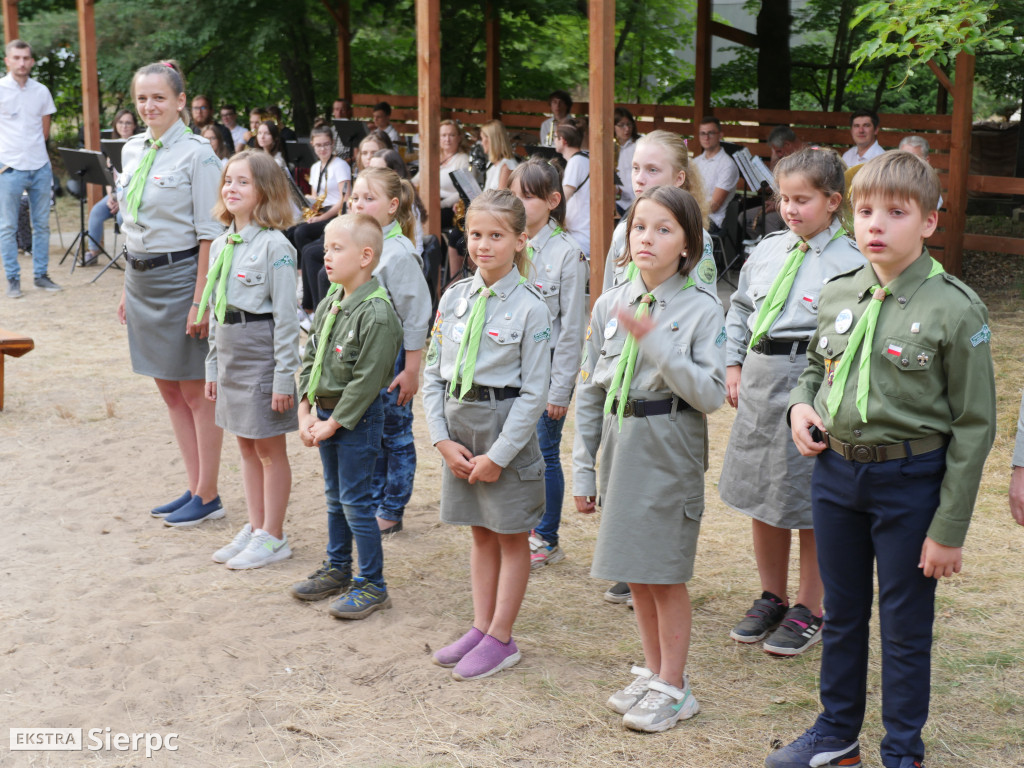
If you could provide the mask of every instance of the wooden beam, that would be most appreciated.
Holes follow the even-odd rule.
[[[952,93],[954,89],[953,84],[945,73],[934,60],[930,59],[927,64],[947,93]]]
[[[694,110],[693,121],[696,129],[696,125],[701,118],[710,111],[711,40],[711,10],[712,0],[697,0],[695,51],[696,55],[695,62],[696,68],[694,84]]]
[[[486,120],[499,119],[501,114],[500,85],[500,14],[495,11],[493,2],[487,2],[485,8],[486,89],[485,94],[485,114]]]
[[[963,246],[968,249],[978,251],[983,251],[1024,256],[1024,238],[1019,238],[972,234],[963,234]]]
[[[338,96],[347,100],[351,106],[352,89],[351,84],[351,75],[352,71],[351,64],[350,41],[351,37],[350,18],[350,5],[349,0],[338,0],[336,20],[338,27],[337,31],[338,37],[337,43],[338,53]]]
[[[424,228],[426,234],[441,236],[439,174],[440,158],[439,135],[440,109],[440,0],[416,0],[416,20],[418,87],[418,124],[420,135],[420,195],[427,209],[427,219]]]
[[[981,194],[1024,195],[1024,178],[1018,178],[1007,176],[997,176],[969,175],[967,185],[967,189],[972,192],[976,192]]]
[[[82,106],[84,141],[86,150],[100,151],[100,115],[97,52],[95,21],[95,0],[76,0],[79,27],[80,63],[82,90]],[[101,185],[88,185],[87,199],[90,210],[106,193]]]
[[[4,30],[5,45],[13,40],[18,38],[18,11],[17,6],[18,0],[0,0],[2,3],[2,11]]]
[[[614,87],[615,3],[604,0],[589,0],[589,135],[590,165],[591,297],[592,306],[600,295],[607,252],[610,246],[613,228],[612,216],[615,204],[614,183],[615,166],[614,159]]]
[[[963,234],[966,222],[967,193],[971,143],[973,86],[975,66],[975,56],[965,53],[957,55],[953,95],[953,109],[951,131],[949,181],[946,202],[949,219],[946,229],[950,236],[941,260],[947,272],[957,276],[962,275]]]
[[[757,48],[761,46],[757,35],[737,28],[726,25],[716,21],[710,21],[710,34],[746,47]]]

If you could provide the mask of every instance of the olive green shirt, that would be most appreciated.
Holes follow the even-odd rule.
[[[331,417],[345,429],[353,429],[383,388],[389,385],[393,378],[394,364],[402,344],[403,328],[390,302],[382,298],[365,299],[381,286],[375,277],[341,300],[339,312],[329,338],[321,339],[321,333],[332,303],[339,295],[325,298],[316,310],[310,334],[303,355],[299,386],[300,400],[307,395],[310,377],[318,345],[324,343],[331,345],[324,355],[317,397],[340,398]]]
[[[844,353],[852,331],[871,299],[871,286],[880,283],[870,264],[839,276],[825,285],[820,298],[817,329],[808,348],[808,365],[791,394],[790,407],[800,402],[812,405],[832,437],[851,444],[884,445],[941,434],[949,437],[939,503],[927,535],[940,544],[957,547],[963,544],[980,483],[984,462],[994,440],[996,421],[994,376],[987,309],[975,293],[958,279],[944,272],[929,279],[931,259],[927,250],[888,286],[892,290],[881,306],[872,349],[866,422],[861,420],[856,404],[859,358],[853,363],[835,419],[829,417],[826,401],[831,390],[835,368]]]

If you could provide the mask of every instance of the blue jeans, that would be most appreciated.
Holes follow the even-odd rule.
[[[390,394],[385,387],[380,394],[384,407],[384,424],[382,450],[377,460],[373,480],[373,500],[377,507],[376,516],[389,521],[401,521],[412,494],[417,461],[412,427],[413,417],[411,401],[402,407],[397,404],[399,393],[398,387]],[[404,348],[399,354],[394,370],[396,375],[405,367],[405,353]]]
[[[104,246],[104,239],[103,226],[106,221],[114,217],[108,206],[108,199],[105,195],[90,211],[88,222],[88,232],[89,238],[86,244],[87,250],[96,251]],[[123,221],[122,216],[119,211],[115,218],[119,226]]]
[[[562,432],[566,418],[555,420],[551,419],[545,410],[537,424],[537,433],[540,449],[545,461],[545,512],[540,522],[534,529],[536,534],[551,545],[557,545],[559,540],[558,532],[560,524],[565,483],[560,458],[560,447]]]
[[[374,516],[375,508],[372,497],[372,478],[374,466],[381,447],[381,439],[384,423],[383,407],[379,397],[369,407],[354,430],[341,428],[329,439],[321,442],[319,447],[324,473],[325,492],[328,516],[328,535],[327,558],[333,566],[344,572],[351,572],[353,538],[358,552],[359,575],[380,588],[385,589],[383,574],[383,552],[380,532]],[[330,412],[318,409],[319,419],[330,418]]]
[[[40,168],[32,171],[8,170],[0,175],[0,252],[8,279],[20,279],[20,269],[17,257],[18,251],[16,238],[20,200],[23,192],[28,192],[33,237],[32,242],[33,268],[34,277],[38,278],[47,274],[49,257],[49,222],[52,181],[51,167],[49,163]]]
[[[865,713],[874,571],[877,563],[881,649],[882,720],[886,733],[879,748],[885,768],[898,768],[904,758],[924,759],[924,745],[920,734],[929,714],[930,666],[936,580],[924,577],[918,566],[923,542],[936,510],[945,470],[945,449],[909,458],[878,463],[848,462],[829,449],[817,457],[812,476],[812,509],[820,572],[825,589],[820,691],[823,709],[815,726],[821,734],[849,740],[858,738]]]

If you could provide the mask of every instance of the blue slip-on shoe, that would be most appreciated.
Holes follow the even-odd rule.
[[[860,768],[859,741],[852,741],[830,736],[824,736],[812,727],[792,743],[769,755],[765,761],[766,768],[822,768],[827,767]]]
[[[192,499],[192,493],[187,489],[184,494],[176,499],[165,504],[156,507],[151,510],[151,516],[162,519],[181,508]]]
[[[205,505],[199,496],[195,495],[184,505],[176,511],[164,518],[164,525],[175,527],[188,527],[197,525],[205,520],[219,519],[225,516],[219,495]]]

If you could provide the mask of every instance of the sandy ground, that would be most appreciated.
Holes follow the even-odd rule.
[[[682,764],[689,766],[759,765],[774,739],[791,739],[814,718],[817,653],[785,663],[727,641],[727,632],[757,590],[746,520],[724,511],[714,491],[732,413],[727,407],[711,418],[714,451],[708,479],[708,508],[693,591],[696,616],[691,671],[703,714],[666,736],[628,734],[602,703],[641,656],[631,613],[600,601],[606,584],[589,579],[589,561],[598,522],[566,510],[563,538],[569,558],[533,577],[516,634],[525,658],[518,667],[491,680],[460,684],[429,662],[429,652],[463,633],[472,618],[468,581],[468,533],[438,524],[439,460],[427,441],[417,400],[420,469],[404,532],[385,544],[386,571],[395,607],[361,622],[343,623],[328,616],[325,603],[302,604],[287,596],[287,586],[314,570],[323,557],[325,525],[319,457],[289,436],[294,482],[287,527],[295,557],[260,571],[230,572],[209,558],[246,521],[235,441],[225,437],[220,486],[228,517],[188,530],[171,530],[149,516],[149,508],[181,493],[184,474],[164,408],[151,380],[130,374],[125,330],[114,318],[122,277],[113,270],[91,286],[96,270],[58,268],[54,257],[50,274],[66,288],[56,295],[38,291],[23,279],[24,299],[0,299],[0,327],[31,334],[37,349],[18,360],[7,359],[6,407],[0,414],[0,517],[3,533],[0,653],[0,727],[75,727],[129,733],[178,734],[175,751],[16,752],[0,744],[1,766],[425,766]],[[966,688],[941,697],[927,737],[940,765],[1023,765],[1020,633],[1003,634],[987,625],[984,639],[1009,660],[979,661],[983,690],[976,702]],[[971,641],[979,620],[963,613],[986,592],[997,602],[986,618],[1019,623],[1019,603],[1010,597],[1024,579],[1024,532],[1007,523],[1004,474],[1014,425],[1005,423],[985,482],[990,508],[971,539],[996,549],[1000,564],[944,589],[941,605],[965,623],[949,628],[946,646]],[[878,713],[866,728],[865,765],[877,766]],[[946,665],[939,674],[946,691],[961,679]],[[985,692],[1005,690],[1000,704]]]

